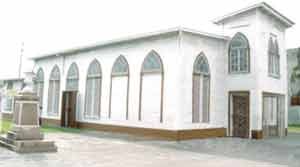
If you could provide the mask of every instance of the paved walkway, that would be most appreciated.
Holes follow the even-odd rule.
[[[107,167],[153,167],[157,166],[161,167],[165,166],[178,167],[201,167],[219,167],[226,166],[231,167],[235,166],[248,167],[266,167],[289,166],[300,167],[300,134],[292,134],[288,137],[284,139],[271,139],[258,141],[232,138],[226,138],[199,140],[195,140],[179,142],[161,141],[149,140],[141,138],[136,138],[131,136],[97,132],[83,132],[82,134],[62,133],[50,133],[46,135],[47,139],[55,140],[58,147],[58,153],[26,154],[17,154],[0,147],[0,166],[5,167],[96,167],[100,166]]]

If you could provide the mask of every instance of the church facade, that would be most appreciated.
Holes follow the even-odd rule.
[[[271,136],[286,136],[287,122],[287,65],[285,43],[285,30],[293,25],[293,22],[265,3],[260,3],[215,19],[214,23],[222,28],[224,33],[220,35],[207,33],[180,27],[96,44],[35,57],[36,87],[40,100],[42,123],[100,130],[121,132],[179,140],[185,139],[228,136],[258,139]]]

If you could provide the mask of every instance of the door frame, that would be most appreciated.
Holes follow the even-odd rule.
[[[233,134],[233,129],[234,131],[233,124],[233,95],[249,96],[248,97],[248,116],[248,138],[250,138],[251,134],[251,124],[250,119],[251,121],[251,116],[250,112],[251,108],[250,106],[251,100],[250,91],[229,91],[228,102],[228,130],[227,132],[228,136],[234,137]]]
[[[276,97],[277,99],[277,113],[276,111],[277,116],[276,120],[278,128],[277,130],[278,134],[277,137],[281,137],[286,135],[283,135],[283,131],[285,131],[286,118],[286,112],[289,112],[286,109],[286,96],[285,94],[275,93],[267,92],[263,91],[262,94],[262,123],[262,134],[264,138],[273,137],[268,135],[270,134],[265,134],[264,131],[264,122],[266,118],[265,119],[264,102],[264,98],[267,97]],[[282,102],[284,104],[282,113],[280,111],[280,104],[278,104]],[[284,120],[281,120],[283,122],[280,122],[280,119],[279,116],[282,116],[281,114],[283,114],[283,118],[280,118]],[[279,127],[282,126],[284,127]],[[279,129],[282,128],[284,129]]]
[[[76,90],[72,91],[68,90],[66,90],[62,92],[62,96],[61,103],[62,104],[61,109],[60,124],[61,127],[71,127],[76,128],[77,126],[77,108],[76,110],[77,106],[77,101],[78,91]],[[73,124],[69,125],[66,125],[65,122],[66,121],[65,118],[65,107],[64,94],[67,93],[71,93],[69,92],[74,93],[75,93],[75,103],[73,116],[75,117],[73,121]],[[68,124],[70,122],[69,118],[68,120]]]

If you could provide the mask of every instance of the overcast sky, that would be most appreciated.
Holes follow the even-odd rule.
[[[252,0],[184,0],[179,1],[173,0],[108,0],[106,1],[76,0],[0,0],[0,53],[1,57],[0,62],[0,78],[18,77],[18,69],[21,44],[24,41],[24,58],[22,71],[26,71],[31,70],[33,66],[32,62],[27,61],[28,57],[32,57],[51,52],[58,51],[74,47],[132,35],[180,26],[207,32],[215,33],[219,32],[217,27],[211,23],[212,19],[262,1]],[[291,48],[300,46],[300,26],[296,23],[300,23],[300,2],[293,0],[265,0],[268,4],[295,22],[295,26],[287,30],[286,37],[287,43],[287,47]]]

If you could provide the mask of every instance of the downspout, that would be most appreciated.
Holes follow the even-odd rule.
[[[183,57],[182,44],[182,35],[183,33],[181,28],[179,28],[178,33],[178,44],[177,42],[178,50],[178,60],[180,61],[176,61],[179,63],[179,67],[183,67],[184,70],[186,68],[182,66],[184,65],[183,61],[182,55]],[[180,118],[182,118],[181,113],[182,112],[178,112],[176,115],[175,128],[178,129],[180,128],[182,123]],[[185,89],[181,86],[178,87],[180,88],[177,90],[180,90],[178,94],[179,96],[177,100],[179,101],[177,102],[181,101],[180,97],[184,97],[184,90],[181,89]],[[179,76],[178,85],[180,85],[182,78],[184,77],[184,72],[178,69],[178,73],[180,74]],[[179,111],[184,111],[180,109]],[[180,103],[179,103],[177,104],[182,104]],[[182,106],[179,107],[182,108]]]

